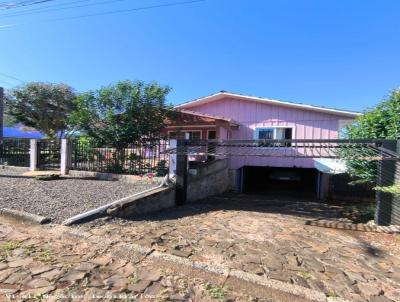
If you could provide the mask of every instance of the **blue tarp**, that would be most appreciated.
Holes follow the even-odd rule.
[[[26,138],[39,139],[45,137],[39,131],[28,129],[24,126],[18,125],[19,126],[9,127],[3,127],[3,136],[6,137]]]

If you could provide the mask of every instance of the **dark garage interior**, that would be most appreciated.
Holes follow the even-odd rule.
[[[307,197],[316,198],[317,196],[318,170],[311,168],[287,168],[265,167],[247,166],[243,168],[242,178],[243,176],[242,189],[243,193],[270,195],[281,195],[297,197]]]

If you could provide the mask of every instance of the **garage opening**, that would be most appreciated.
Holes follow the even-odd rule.
[[[243,184],[242,188],[244,193],[270,195],[281,195],[299,197],[317,198],[318,178],[319,172],[313,168],[287,168],[265,167],[245,166],[247,167],[243,167]]]

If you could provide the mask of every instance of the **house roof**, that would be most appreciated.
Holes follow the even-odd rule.
[[[233,119],[221,116],[220,116],[209,114],[202,113],[185,109],[179,109],[179,112],[186,114],[198,116],[208,118],[216,120],[220,120],[228,122],[233,125],[239,125],[239,123],[235,122]]]
[[[251,101],[256,102],[276,105],[280,106],[313,111],[321,112],[329,114],[333,114],[341,116],[350,118],[354,118],[363,114],[359,112],[337,109],[324,107],[290,102],[271,99],[251,96],[222,91],[217,93],[190,101],[175,106],[175,108],[183,109],[187,109],[195,106],[208,103],[222,99],[228,97],[240,100]]]

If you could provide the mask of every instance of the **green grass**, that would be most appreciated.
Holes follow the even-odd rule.
[[[42,249],[34,256],[34,260],[39,261],[43,263],[50,264],[54,262],[55,260],[52,253],[48,250],[46,249]]]
[[[137,276],[133,275],[132,275],[128,277],[128,283],[131,284],[135,284],[139,282],[140,280]]]
[[[305,279],[309,279],[311,278],[311,274],[310,273],[305,271],[300,271],[302,272],[298,272],[298,275],[304,278]]]
[[[331,297],[333,298],[338,297],[338,296],[334,290],[329,289],[327,293],[326,292],[327,297]]]
[[[20,247],[21,245],[19,241],[9,241],[0,245],[0,262],[5,262],[7,258],[8,257],[9,257],[12,251]]]
[[[209,283],[207,283],[204,285],[204,289],[206,290],[210,297],[214,298],[215,299],[221,300],[225,299],[225,296],[226,294],[223,288],[219,286],[213,285]]]

